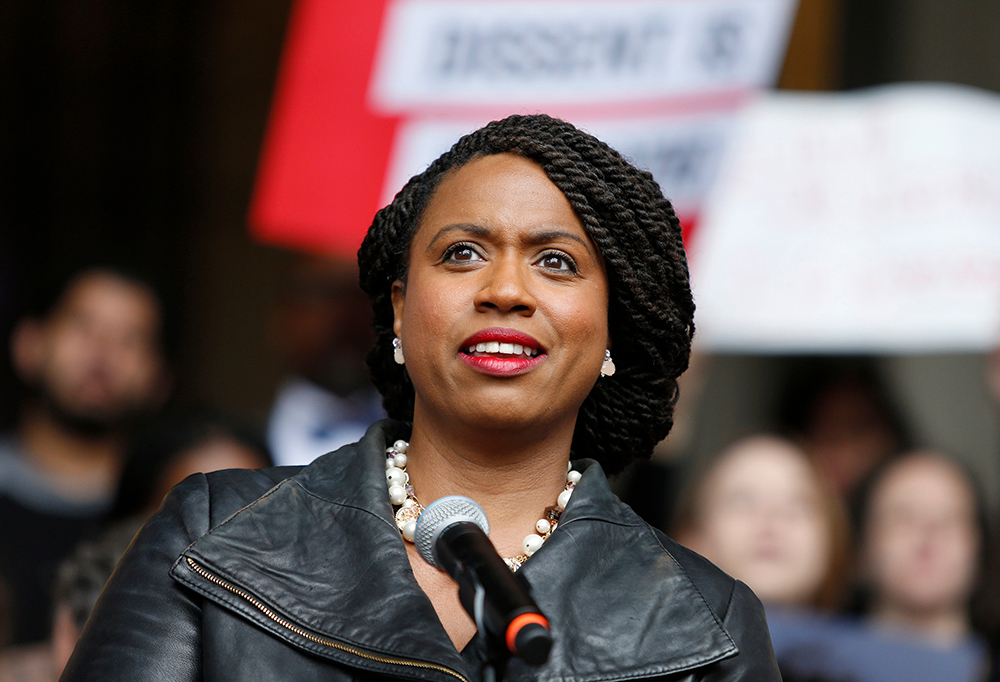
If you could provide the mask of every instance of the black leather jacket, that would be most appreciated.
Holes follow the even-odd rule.
[[[478,666],[455,650],[424,593],[414,580],[385,490],[384,444],[407,435],[405,425],[385,420],[373,426],[358,444],[347,446],[305,468],[283,468],[252,472],[235,470],[191,477],[169,494],[160,511],[141,531],[109,582],[62,678],[66,681],[204,680],[370,680],[388,677],[439,682],[474,681],[480,678]],[[779,680],[762,607],[747,587],[649,527],[611,493],[600,467],[590,462],[555,533],[521,570],[532,585],[535,599],[551,621],[555,643],[548,663],[536,670],[512,661],[507,680],[554,682],[592,682],[657,677],[672,681]]]

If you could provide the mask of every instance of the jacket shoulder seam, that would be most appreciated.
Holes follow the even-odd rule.
[[[212,487],[206,474],[202,473],[200,474],[205,482],[205,488],[207,493],[206,510],[208,525],[207,531],[202,535],[193,539],[178,556],[174,563],[179,562],[183,556],[187,554],[192,548],[202,538],[227,525],[235,519],[240,514],[268,497],[292,479],[287,479],[280,481],[264,493],[233,512],[225,519],[216,525],[211,525],[212,505]]]
[[[653,536],[656,542],[661,549],[685,576],[697,593],[703,604],[707,608],[716,624],[725,635],[727,639],[733,647],[736,654],[739,650],[737,644],[725,627],[719,616],[708,602],[697,583],[688,573],[684,567],[673,555],[650,526],[647,524],[646,530]],[[726,605],[727,612],[735,590],[735,579],[730,588],[729,598]]]
[[[391,527],[395,528],[391,523],[381,516],[371,510],[361,506],[331,499],[320,495],[297,483],[293,483],[304,493],[316,499],[332,505],[362,512],[375,518]]]

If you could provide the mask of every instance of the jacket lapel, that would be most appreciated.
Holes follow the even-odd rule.
[[[388,421],[375,424],[357,446],[349,446],[328,455],[285,481],[190,545],[174,565],[173,577],[229,608],[235,608],[277,634],[319,654],[366,668],[386,669],[341,648],[319,645],[312,639],[301,637],[278,621],[283,621],[316,637],[377,658],[428,662],[465,674],[466,663],[452,645],[431,604],[414,579],[400,534],[394,522],[384,480],[384,444],[404,435]],[[250,596],[278,617],[277,621],[248,600],[234,599],[234,591],[204,577],[204,572]],[[203,572],[192,568],[191,559]]]
[[[379,658],[423,661],[474,678],[462,656],[454,649],[431,604],[415,580],[387,498],[383,472],[385,443],[407,436],[406,426],[386,420],[373,426],[357,446],[349,446],[320,459],[246,507],[189,546],[171,571],[175,578],[217,602],[237,610],[299,646],[349,664],[384,670],[349,652],[289,633],[280,620],[312,635]],[[555,644],[548,664],[536,670],[511,662],[509,678],[577,682],[656,676],[700,666],[736,654],[736,647],[693,583],[659,541],[657,535],[611,493],[600,467],[591,462],[572,498],[558,529],[520,571],[533,587],[533,596],[552,622]],[[418,677],[450,677],[396,666],[395,672]],[[234,599],[234,592],[218,582],[234,586],[252,599]],[[254,601],[279,618],[267,616]],[[219,582],[205,579],[204,572],[217,577]]]
[[[521,570],[532,585],[534,597],[553,625],[554,647],[549,663],[540,670],[530,670],[514,661],[510,676],[552,681],[573,680],[577,682],[657,676],[695,668],[737,654],[737,647],[692,581],[661,543],[656,533],[611,493],[600,465],[592,462],[576,462],[577,468],[589,463],[554,534]]]

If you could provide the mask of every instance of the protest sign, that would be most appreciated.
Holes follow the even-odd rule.
[[[361,2],[344,0],[299,0],[294,10],[250,213],[252,232],[263,242],[299,248],[354,253],[377,208],[388,202],[409,176],[422,170],[461,135],[508,114],[542,112],[567,119],[602,138],[654,174],[690,228],[714,178],[736,113],[750,94],[775,81],[795,6],[794,0],[392,0]]]
[[[698,315],[698,342],[704,350],[752,352],[913,352],[982,351],[1000,342],[1000,95],[958,86],[914,84],[847,93],[771,93],[747,109],[708,206],[691,257]]]

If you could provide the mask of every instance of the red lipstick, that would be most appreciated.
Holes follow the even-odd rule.
[[[547,356],[539,342],[529,335],[514,329],[497,327],[492,327],[477,332],[466,339],[459,350],[459,356],[467,365],[485,374],[501,377],[515,376],[529,371],[545,360]]]

